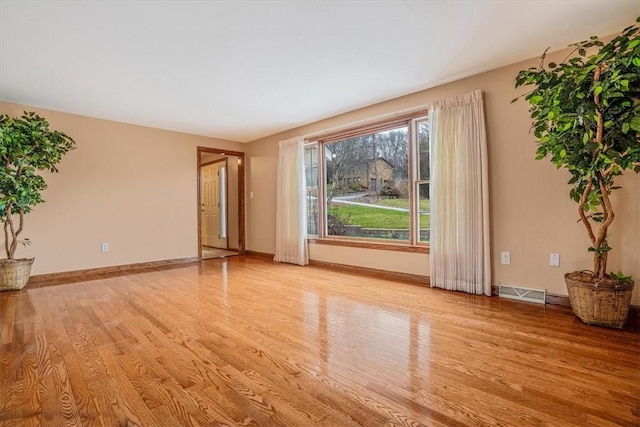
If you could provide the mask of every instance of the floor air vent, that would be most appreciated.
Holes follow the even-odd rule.
[[[545,304],[546,290],[525,288],[506,285],[499,285],[499,296],[505,298],[518,300],[542,304]]]

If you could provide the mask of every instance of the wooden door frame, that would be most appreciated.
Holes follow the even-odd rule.
[[[239,253],[244,255],[246,238],[245,233],[245,178],[244,174],[245,154],[240,152],[197,146],[197,228],[198,258],[202,261],[202,240],[201,207],[201,158],[203,153],[213,153],[225,156],[234,156],[238,157],[240,161],[238,167],[238,222],[239,244]],[[228,181],[227,178],[226,182],[228,191]],[[227,215],[227,225],[229,220]],[[227,190],[227,198],[228,200],[228,192]]]

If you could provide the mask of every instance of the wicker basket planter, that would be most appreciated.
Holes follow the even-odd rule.
[[[0,260],[0,291],[13,290],[18,290],[24,288],[29,279],[34,259],[6,259]]]
[[[607,278],[592,282],[590,273],[579,272],[565,273],[565,280],[573,312],[586,324],[617,328],[621,329],[626,322],[630,305],[634,282],[621,283]]]

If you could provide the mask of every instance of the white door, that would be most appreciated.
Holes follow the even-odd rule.
[[[221,175],[225,173],[224,162],[218,162],[201,168],[201,221],[202,245],[227,249],[226,226],[223,222],[225,218],[224,211],[226,204],[221,198],[226,194],[222,187],[226,180]]]

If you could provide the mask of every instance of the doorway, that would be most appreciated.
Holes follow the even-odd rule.
[[[202,147],[198,147],[198,255],[200,259],[220,258],[245,253],[244,216],[244,153]]]

